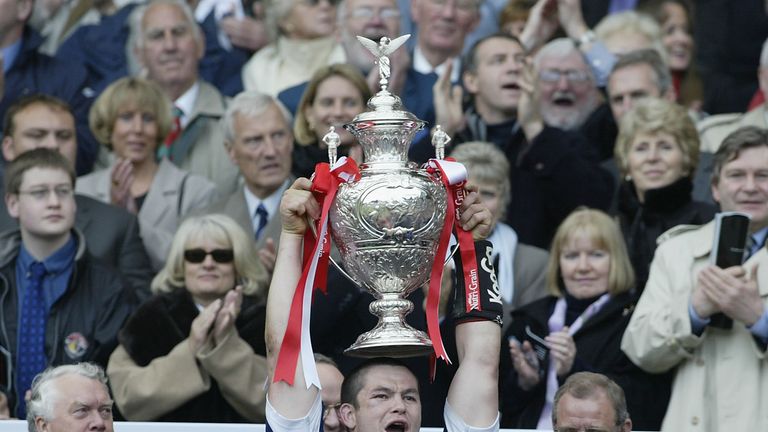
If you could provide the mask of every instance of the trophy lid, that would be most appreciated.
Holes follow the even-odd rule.
[[[349,125],[358,123],[379,122],[388,123],[404,121],[418,123],[420,128],[424,123],[411,113],[403,109],[402,101],[399,97],[388,90],[388,84],[391,73],[389,55],[400,47],[410,38],[410,33],[391,40],[387,37],[382,37],[378,44],[372,40],[359,36],[357,38],[365,48],[369,50],[376,58],[375,63],[379,65],[379,70],[381,90],[366,103],[370,110],[357,115]]]

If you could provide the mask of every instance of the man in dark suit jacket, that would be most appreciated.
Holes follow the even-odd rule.
[[[293,136],[291,132],[291,116],[282,104],[272,97],[255,91],[248,91],[240,94],[231,101],[225,114],[224,121],[225,144],[231,160],[237,166],[245,184],[237,189],[234,193],[205,209],[201,213],[224,213],[236,220],[247,232],[253,233],[255,242],[261,261],[269,272],[273,271],[276,250],[282,226],[278,212],[280,199],[290,184],[290,175],[292,162]]]
[[[137,217],[117,207],[105,204],[85,196],[75,195],[76,209],[75,226],[84,234],[91,254],[119,270],[135,289],[138,298],[143,299],[149,296],[149,287],[152,275],[150,263],[139,234]],[[2,141],[2,152],[6,161],[12,161],[19,155],[34,148],[43,147],[56,149],[74,165],[77,149],[74,118],[67,104],[53,97],[42,95],[37,95],[20,99],[8,109],[4,123],[5,136]],[[10,217],[3,202],[0,211],[0,232],[17,228],[17,222]]]

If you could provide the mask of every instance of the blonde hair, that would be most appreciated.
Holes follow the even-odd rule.
[[[629,175],[629,164],[628,159],[632,143],[639,134],[654,134],[663,133],[672,136],[683,155],[683,169],[688,176],[692,176],[698,165],[700,140],[695,124],[684,107],[664,99],[649,97],[637,102],[630,111],[623,116],[619,124],[619,132],[614,150],[616,161],[623,176]]]
[[[650,42],[647,48],[651,48],[657,51],[666,65],[668,56],[663,43],[661,27],[652,17],[646,14],[633,11],[626,11],[609,15],[604,18],[595,26],[594,31],[597,39],[603,41],[619,35],[634,34],[641,35]]]
[[[578,231],[584,231],[597,246],[607,251],[610,257],[610,268],[608,278],[608,288],[607,292],[613,296],[631,290],[635,283],[635,276],[620,229],[615,221],[605,213],[599,210],[582,207],[575,210],[559,225],[551,245],[547,271],[547,288],[550,294],[559,297],[563,295],[564,286],[562,280],[560,264],[560,257],[565,246]]]
[[[293,131],[295,140],[299,145],[306,146],[314,144],[318,141],[318,137],[310,126],[305,112],[307,108],[314,104],[317,93],[319,87],[324,81],[333,76],[338,76],[347,80],[360,92],[363,107],[372,95],[365,79],[359,70],[347,64],[338,63],[322,67],[314,73],[303,94],[296,111]]]
[[[153,280],[151,287],[153,293],[168,293],[186,287],[184,272],[184,252],[190,241],[203,238],[218,242],[231,244],[234,255],[234,267],[239,284],[243,286],[243,293],[252,296],[265,296],[268,283],[268,274],[258,259],[251,235],[247,232],[230,217],[223,214],[211,214],[188,218],[179,226],[172,243],[166,264]]]
[[[158,87],[153,83],[144,79],[133,77],[126,77],[118,80],[108,86],[98,97],[91,108],[89,114],[89,126],[97,140],[111,150],[112,148],[111,138],[118,115],[125,110],[132,108],[154,116],[158,129],[155,146],[160,145],[171,130],[172,122],[171,103]]]

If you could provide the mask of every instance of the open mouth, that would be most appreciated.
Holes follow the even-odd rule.
[[[405,432],[407,429],[407,423],[406,423],[402,421],[394,421],[386,426],[385,431],[388,432]]]
[[[565,96],[561,96],[553,99],[553,104],[559,107],[568,108],[572,107],[574,106],[574,102],[573,98]]]
[[[505,84],[500,87],[504,90],[514,90],[518,91],[520,90],[520,86],[516,83],[507,83],[509,84]]]

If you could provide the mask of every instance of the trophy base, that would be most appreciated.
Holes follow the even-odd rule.
[[[417,330],[406,324],[400,322],[390,323],[385,322],[377,325],[374,329],[359,336],[355,343],[345,350],[344,354],[354,357],[366,358],[385,357],[401,358],[423,356],[429,355],[433,353],[432,343],[425,332]]]

